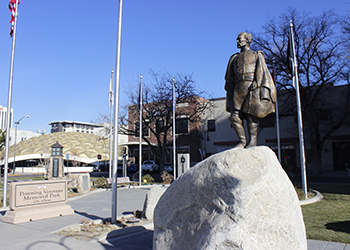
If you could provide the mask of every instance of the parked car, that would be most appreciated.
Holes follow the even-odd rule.
[[[159,165],[157,164],[153,161],[144,161],[142,165],[141,166],[143,171],[150,171],[148,172],[158,171],[159,169]]]
[[[4,172],[4,166],[2,166],[1,169],[1,176],[3,176]],[[11,169],[9,166],[8,168],[8,173],[12,172],[11,171]]]
[[[107,163],[100,161],[102,162],[96,163],[99,165],[94,166],[93,169],[94,172],[109,172],[109,162],[105,162]],[[118,160],[117,170],[118,172],[122,172],[123,168],[122,163],[122,161]]]
[[[109,162],[105,162],[107,163],[100,161],[102,162],[96,163],[99,165],[94,166],[93,169],[94,172],[109,172]]]
[[[104,164],[99,164],[101,165],[94,166],[93,169],[94,172],[108,172],[109,170],[109,166],[106,167]]]

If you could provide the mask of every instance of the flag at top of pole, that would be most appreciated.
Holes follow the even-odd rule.
[[[138,104],[139,110],[142,110],[143,106],[142,108],[142,101],[143,103],[142,96],[142,73],[140,76],[139,94],[138,99]]]
[[[172,91],[172,107],[173,113],[176,109],[176,99],[175,92],[174,77],[173,80],[173,84],[172,88],[173,86]]]
[[[9,5],[8,4],[9,8],[9,9],[11,12],[11,19],[10,21],[11,25],[10,36],[12,37],[13,35],[15,19],[16,9],[17,8],[16,4],[16,0],[10,0]],[[18,5],[20,2],[20,0],[18,0]]]
[[[113,99],[114,101],[113,96],[113,77],[114,71],[112,68],[111,75],[109,89],[109,107],[112,107],[113,105]]]
[[[297,64],[295,49],[294,41],[293,26],[292,22],[290,22],[290,27],[291,29],[289,34],[288,45],[287,53],[288,63],[288,69],[291,76],[294,77],[296,72]],[[293,87],[296,88],[295,84],[296,82],[297,81],[293,81]]]

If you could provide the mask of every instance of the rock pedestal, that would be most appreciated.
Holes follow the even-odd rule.
[[[169,187],[167,186],[156,186],[152,188],[151,188],[149,192],[146,195],[146,196],[143,209],[143,217],[151,221],[153,220],[153,216],[155,207],[157,204],[159,200],[159,199],[166,190]]]
[[[154,211],[154,235],[153,250],[180,249],[196,249],[207,250],[220,249],[273,250],[281,249],[286,250],[307,250],[307,244],[304,223],[298,198],[291,182],[279,163],[274,152],[266,147],[255,147],[247,149],[232,149],[216,154],[193,167],[174,182],[161,197]]]

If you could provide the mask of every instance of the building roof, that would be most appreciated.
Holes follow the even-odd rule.
[[[85,163],[90,164],[98,161],[97,156],[101,154],[102,160],[109,160],[109,139],[93,134],[73,132],[60,132],[56,133],[45,134],[19,142],[16,146],[16,155],[15,160],[18,161],[33,159],[40,159],[51,156],[51,146],[57,142],[63,146],[63,155],[65,159],[67,154],[69,154],[69,159],[73,159]],[[14,150],[14,145],[9,148],[9,163],[13,162]],[[4,150],[2,152],[0,164],[3,164]],[[122,150],[118,150],[119,153]]]
[[[73,121],[68,121],[64,120],[66,121],[54,121],[49,123],[49,125],[55,124],[58,123],[64,123],[73,124],[77,124],[81,125],[81,124],[93,126],[97,127],[101,127],[104,125],[98,124],[85,122]]]
[[[57,142],[49,147],[54,148],[63,148],[63,146],[62,145],[58,143],[58,140]]]

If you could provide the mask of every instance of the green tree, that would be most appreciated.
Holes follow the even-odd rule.
[[[326,142],[332,134],[348,122],[350,111],[349,57],[348,42],[344,37],[343,28],[341,20],[333,11],[327,11],[318,16],[314,17],[307,13],[301,13],[294,9],[290,9],[277,18],[273,18],[262,27],[262,33],[253,35],[255,50],[262,50],[266,57],[267,64],[271,69],[274,61],[276,66],[277,80],[276,86],[279,91],[279,99],[284,101],[285,105],[280,108],[280,114],[291,115],[296,113],[295,91],[292,86],[292,80],[288,68],[287,48],[290,29],[289,21],[293,21],[296,55],[298,64],[299,82],[304,128],[304,132],[307,137],[311,146],[311,153],[312,169],[315,174],[322,174],[322,150]],[[338,94],[335,102],[326,102],[331,86],[344,85],[345,90]]]

